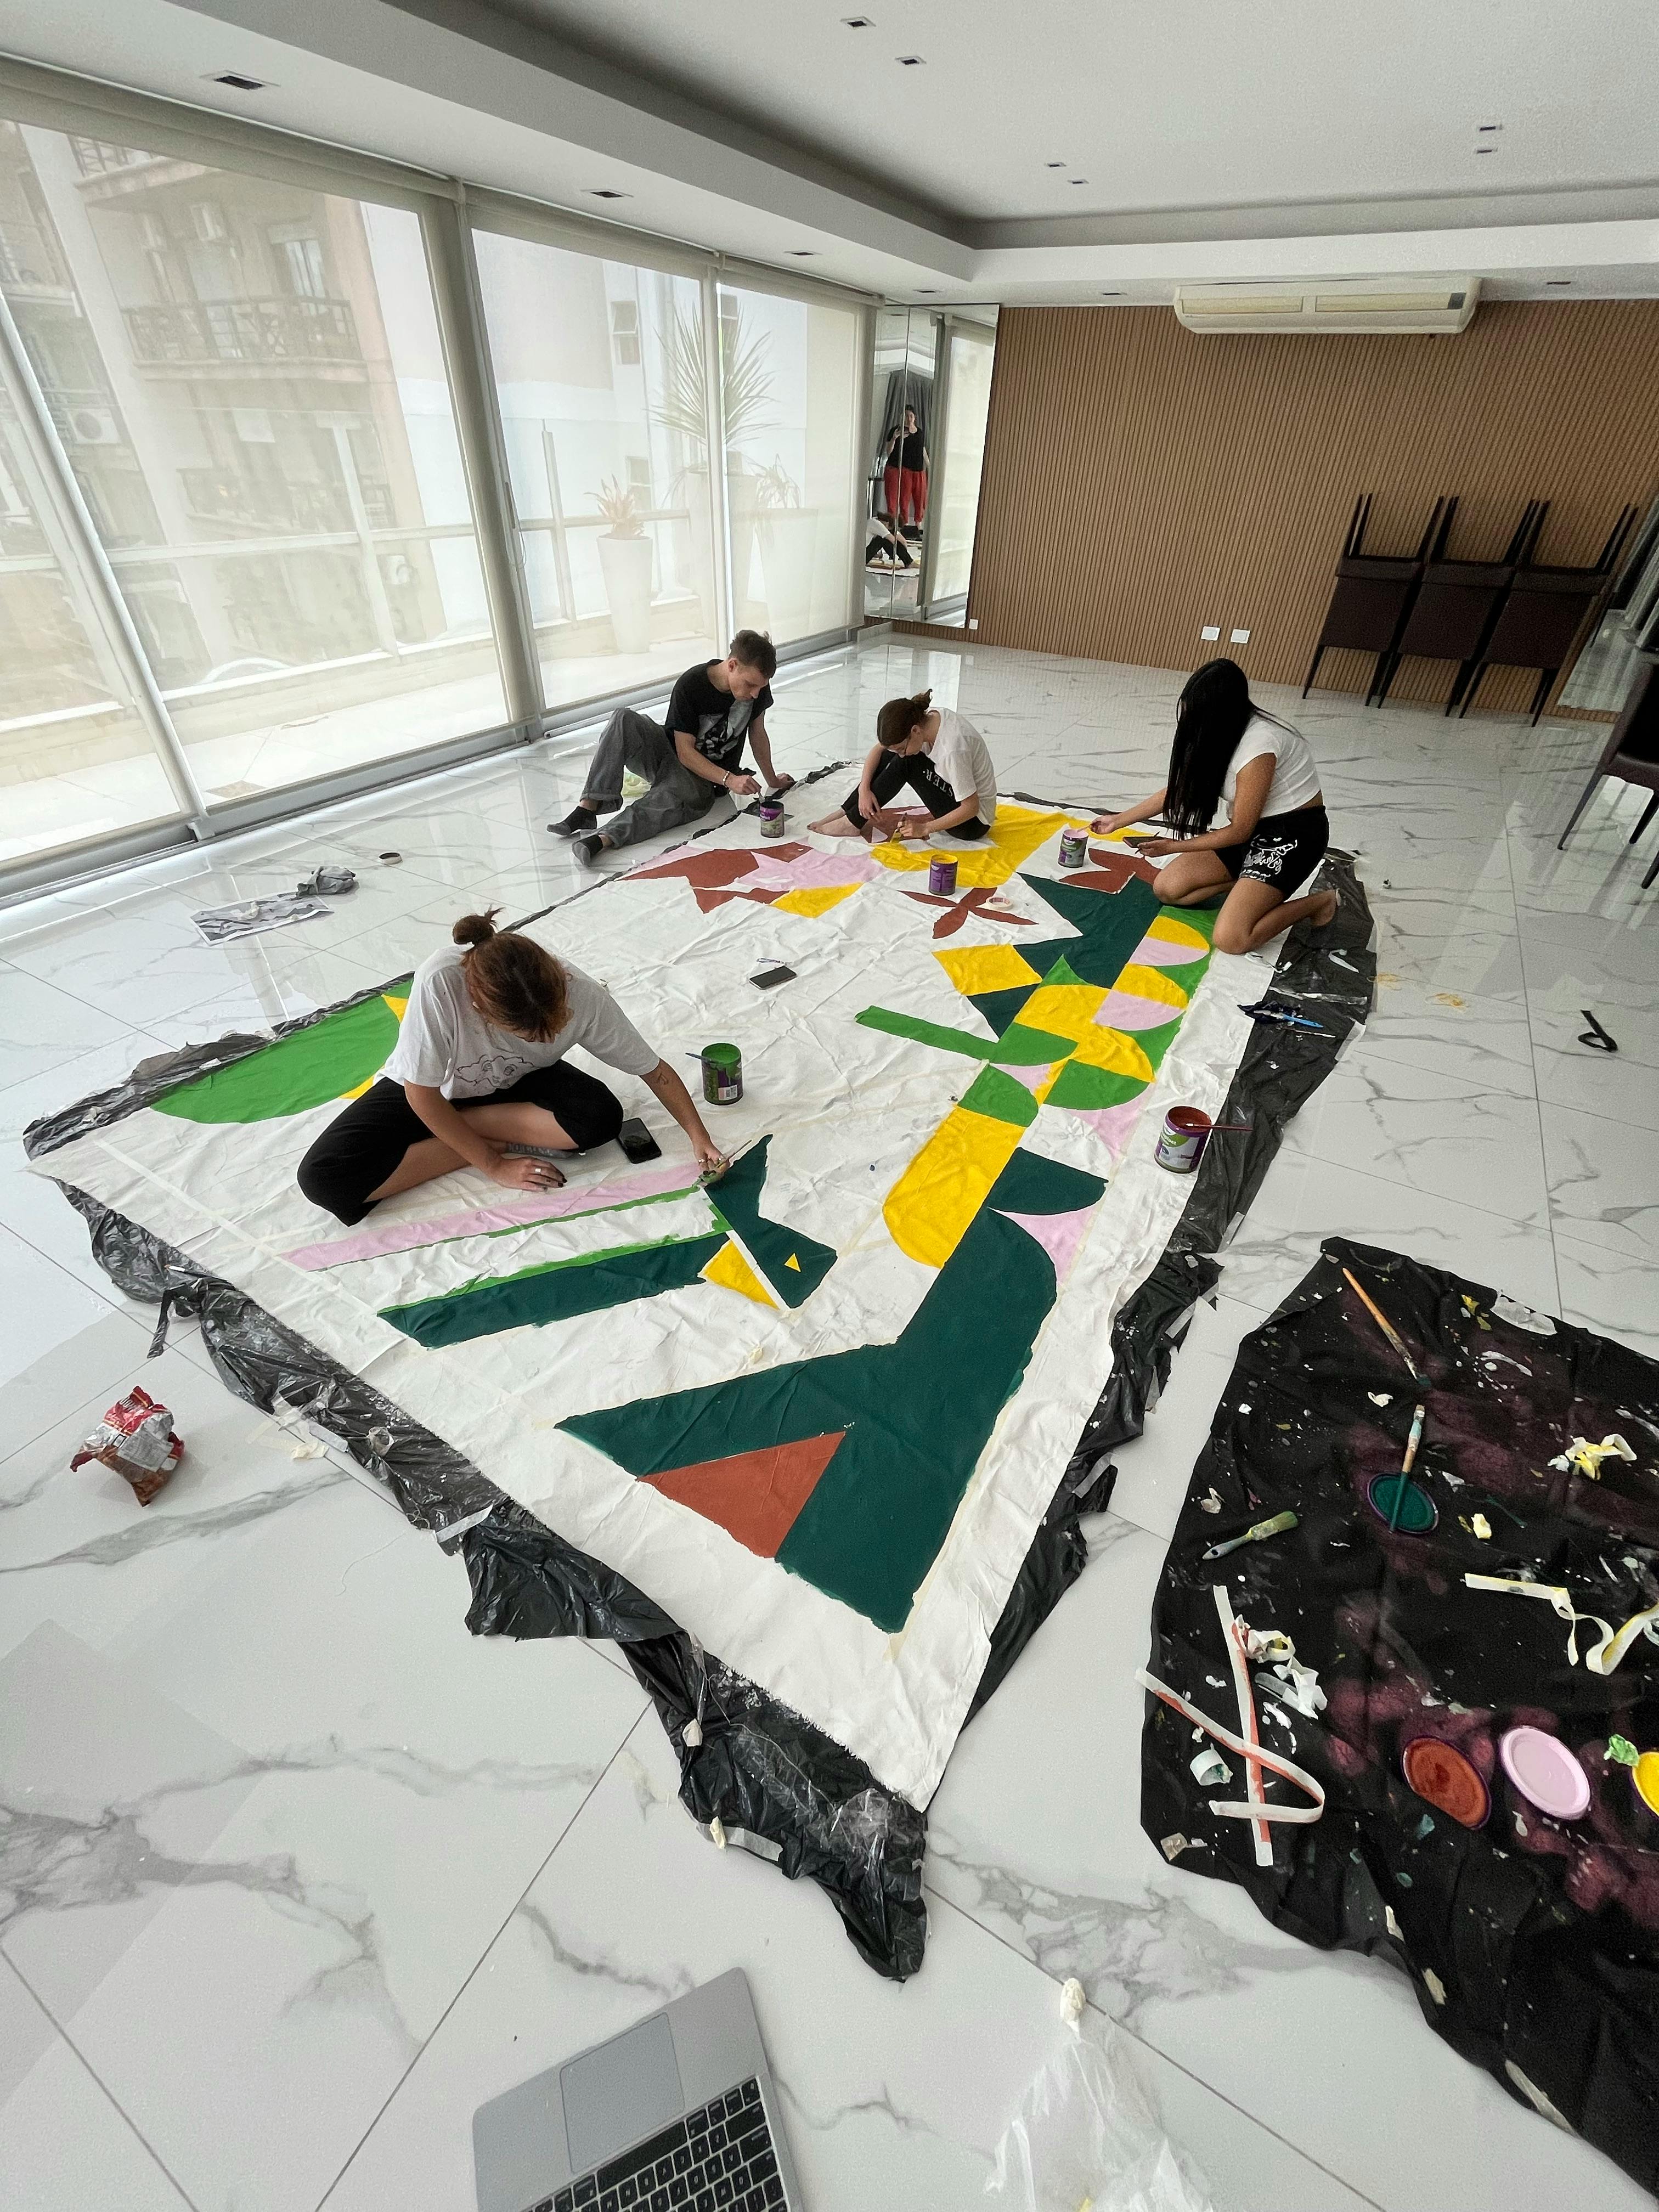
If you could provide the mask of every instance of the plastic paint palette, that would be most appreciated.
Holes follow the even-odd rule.
[[[1571,1750],[1555,1737],[1528,1725],[1510,1729],[1499,1741],[1499,1757],[1508,1776],[1522,1795],[1547,1816],[1564,1820],[1580,1818],[1590,1805],[1591,1788],[1586,1771]]]
[[[1401,1765],[1407,1781],[1417,1796],[1467,1828],[1478,1828],[1486,1822],[1492,1806],[1486,1783],[1467,1757],[1455,1747],[1436,1737],[1413,1738],[1403,1748]]]
[[[1395,1534],[1415,1535],[1428,1534],[1437,1523],[1437,1510],[1431,1498],[1419,1486],[1404,1475],[1391,1474],[1375,1477],[1369,1485],[1367,1495],[1370,1509],[1386,1526],[1392,1522]]]

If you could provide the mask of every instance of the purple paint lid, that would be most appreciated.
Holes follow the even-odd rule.
[[[1557,1738],[1531,1726],[1522,1725],[1509,1730],[1500,1740],[1498,1747],[1500,1761],[1515,1787],[1544,1814],[1561,1820],[1578,1819],[1589,1809],[1592,1790],[1584,1768],[1571,1750]]]

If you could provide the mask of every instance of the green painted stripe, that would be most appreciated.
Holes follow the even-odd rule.
[[[447,1296],[385,1310],[380,1317],[430,1349],[526,1326],[540,1326],[693,1285],[727,1239],[725,1229],[710,1236],[614,1249],[475,1285]]]
[[[960,1105],[969,1109],[1024,1128],[1035,1121],[1038,1109],[1034,1097],[1021,1083],[994,1066],[988,1066],[978,1075],[960,1100]]]
[[[995,1040],[975,1036],[968,1032],[874,1006],[861,1011],[854,1018],[860,1024],[945,1050],[952,1051],[982,1060],[989,1058],[997,1048]]]
[[[1045,1103],[1054,1107],[1088,1110],[1116,1105],[1140,1095],[1148,1087],[1143,1079],[1102,1070],[1074,1060],[1061,1070]]]

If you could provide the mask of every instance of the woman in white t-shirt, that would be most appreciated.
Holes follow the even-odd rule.
[[[550,1153],[580,1152],[615,1139],[623,1118],[622,1105],[606,1084],[564,1060],[576,1045],[611,1067],[643,1080],[685,1133],[700,1167],[714,1169],[721,1158],[681,1079],[626,1018],[603,985],[517,931],[496,931],[493,909],[456,922],[451,944],[428,959],[416,973],[397,1043],[378,1079],[323,1132],[301,1161],[297,1178],[303,1194],[349,1224],[360,1221],[379,1202],[469,1164],[507,1188],[532,1191],[556,1187],[566,1179]]]
[[[1316,870],[1329,844],[1329,827],[1316,767],[1302,734],[1254,707],[1243,668],[1224,657],[1200,666],[1180,694],[1168,784],[1144,801],[1094,820],[1092,829],[1104,836],[1161,815],[1173,835],[1139,841],[1138,853],[1152,860],[1174,855],[1158,874],[1156,889],[1165,903],[1207,904],[1231,884],[1212,934],[1217,950],[1236,953],[1253,951],[1301,920],[1328,926],[1338,909],[1338,894],[1329,888],[1296,898],[1290,896]],[[1224,802],[1229,817],[1224,828],[1209,827]]]
[[[858,785],[840,811],[811,825],[818,834],[870,836],[878,831],[906,836],[945,832],[957,839],[977,840],[988,836],[998,808],[995,772],[984,738],[973,725],[951,708],[933,708],[931,690],[913,696],[890,700],[878,710],[876,744],[866,759]],[[892,808],[888,802],[906,785],[922,801],[925,812]]]

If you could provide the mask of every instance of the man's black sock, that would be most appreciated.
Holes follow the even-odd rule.
[[[560,821],[549,823],[548,828],[555,834],[570,837],[592,831],[597,826],[598,817],[597,813],[579,804],[566,817]]]

